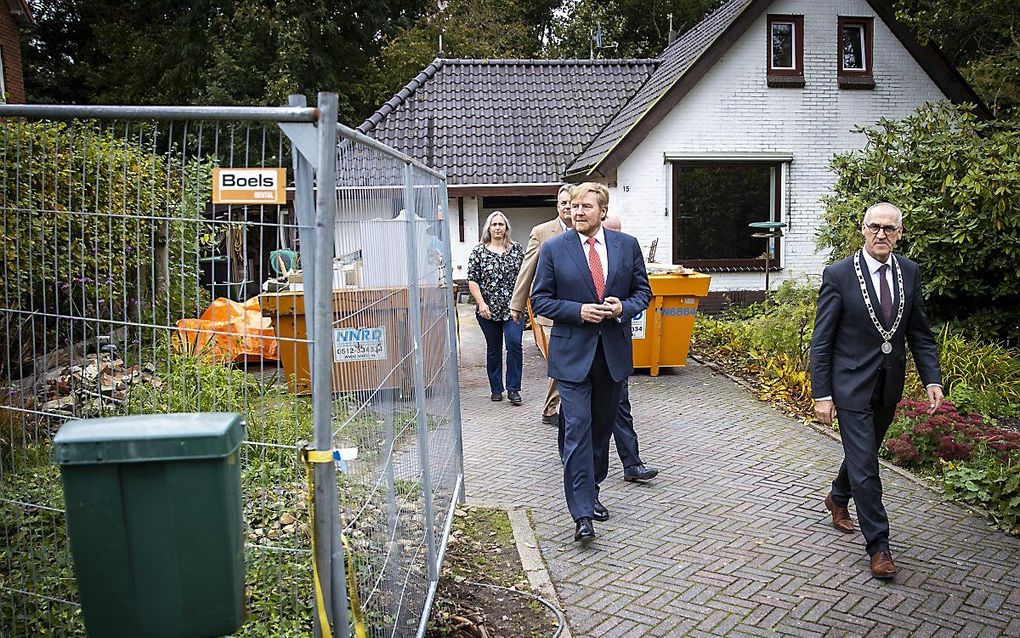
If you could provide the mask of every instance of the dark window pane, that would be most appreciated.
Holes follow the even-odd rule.
[[[748,223],[769,220],[771,209],[772,166],[765,164],[706,164],[694,166],[678,165],[674,168],[675,233],[676,255],[680,260],[705,259],[758,259],[765,250],[765,240],[751,237],[754,230],[748,227]]]
[[[791,23],[772,23],[772,68],[776,68],[789,69],[794,68],[794,25]]]
[[[864,29],[863,25],[848,25],[843,27],[843,68],[847,70],[866,70],[864,48]]]

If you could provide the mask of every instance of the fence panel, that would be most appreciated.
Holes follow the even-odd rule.
[[[84,636],[66,535],[58,469],[51,464],[51,438],[64,420],[118,415],[202,411],[237,411],[245,415],[247,430],[242,456],[249,620],[238,634],[307,635],[313,627],[309,515],[299,445],[313,440],[314,356],[332,358],[333,379],[323,399],[340,456],[336,492],[357,583],[355,591],[340,582],[335,592],[359,597],[350,616],[365,623],[373,637],[414,635],[423,632],[456,501],[463,496],[459,403],[448,229],[442,215],[447,189],[441,175],[343,127],[336,142],[337,173],[317,175],[318,189],[336,189],[335,259],[314,256],[316,226],[311,177],[300,178],[295,192],[293,165],[311,170],[316,150],[302,137],[304,156],[293,154],[290,123],[314,121],[315,109],[231,109],[116,107],[0,107],[0,237],[6,247],[0,266],[0,380],[4,391],[0,403],[0,635]],[[209,203],[214,167],[286,168],[291,195],[286,204],[233,205]],[[316,267],[330,269],[333,308],[318,316],[312,311],[311,285]],[[318,320],[329,324],[333,342],[313,345],[311,327]],[[343,558],[335,533],[326,542],[337,561]]]
[[[343,525],[355,555],[355,572],[366,625],[371,636],[411,636],[423,631],[454,506],[462,490],[456,362],[452,284],[446,267],[450,260],[448,230],[441,213],[446,201],[445,182],[439,175],[343,130],[338,149],[338,207],[336,228],[337,298],[337,315],[334,319],[335,388],[344,402],[334,413],[336,446],[354,459],[345,462],[338,483]],[[353,291],[344,292],[343,284],[355,283]]]
[[[288,205],[212,206],[209,202],[212,167],[286,167],[290,162],[290,145],[275,123],[250,122],[83,119],[67,122],[27,118],[3,120],[0,136],[0,214],[5,251],[1,271],[0,342],[5,344],[0,366],[5,391],[0,416],[0,635],[83,635],[63,517],[59,472],[51,463],[51,436],[65,419],[189,411],[237,411],[246,415],[247,439],[242,449],[249,615],[297,633],[307,633],[311,616],[304,475],[295,451],[296,441],[310,435],[311,413],[309,398],[290,392],[277,362],[279,349],[295,343],[307,348],[304,338],[279,336],[252,300],[273,273],[272,254],[289,255],[302,233]]]

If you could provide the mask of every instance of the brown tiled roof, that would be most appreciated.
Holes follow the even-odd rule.
[[[450,184],[544,184],[558,181],[566,168],[641,87],[656,68],[657,61],[646,59],[610,60],[512,60],[436,59],[357,129],[413,157],[446,170]],[[428,138],[430,128],[434,133],[431,142]]]
[[[728,0],[673,43],[657,59],[589,60],[474,60],[436,59],[358,128],[409,155],[446,170],[450,184],[547,184],[567,178],[576,180],[594,174],[609,175],[767,8],[773,0]],[[866,0],[942,91],[955,102],[975,102],[979,115],[991,117],[978,96],[933,44],[921,45],[906,27],[896,20],[891,0]]]
[[[574,175],[586,173],[596,168],[603,158],[631,131],[632,127],[652,109],[664,94],[678,82],[716,41],[751,4],[753,0],[729,0],[690,29],[669,46],[659,57],[661,63],[651,78],[573,162],[567,170],[568,174]]]

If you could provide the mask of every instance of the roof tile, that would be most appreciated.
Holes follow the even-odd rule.
[[[647,59],[611,60],[502,60],[436,59],[357,129],[417,159],[426,160],[429,144],[426,138],[427,120],[434,117],[433,155],[447,172],[449,184],[484,183],[547,183],[559,181],[566,168],[649,78],[659,62]]]

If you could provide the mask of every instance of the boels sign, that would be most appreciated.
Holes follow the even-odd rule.
[[[286,168],[214,168],[213,173],[213,204],[286,204]]]

